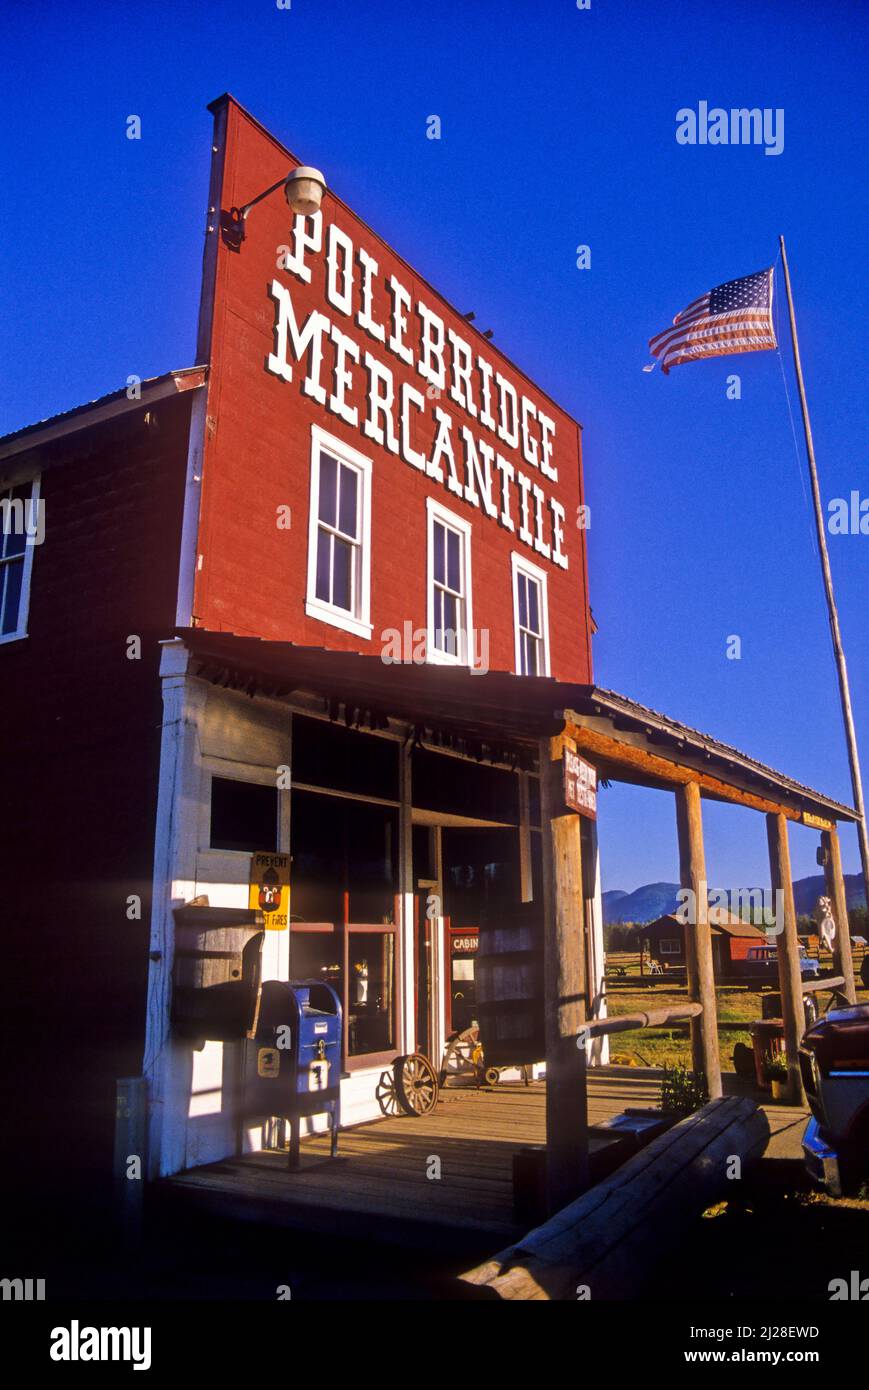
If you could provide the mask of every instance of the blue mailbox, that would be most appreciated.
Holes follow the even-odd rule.
[[[340,1111],[340,1085],[342,1050],[342,1008],[337,992],[329,985],[317,980],[291,982],[267,981],[261,985],[258,1015],[253,1037],[246,1046],[242,1112],[244,1118],[279,1117],[288,1121],[291,1131],[288,1167],[295,1168],[299,1166],[300,1118],[325,1112],[330,1115],[332,1157],[336,1156]]]

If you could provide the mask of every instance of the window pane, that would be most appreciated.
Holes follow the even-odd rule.
[[[27,526],[36,520],[35,514],[32,519],[29,499],[32,485],[29,483],[12,489],[3,495],[6,504],[0,514],[0,528],[2,528],[2,545],[0,555],[9,556],[22,554],[25,548]]]
[[[398,887],[398,810],[295,789],[292,794],[292,908],[293,920],[340,923],[343,918],[343,893],[349,893],[350,921],[379,923],[388,920],[394,909],[394,896]]]
[[[328,532],[321,529],[318,532],[318,539],[316,579],[316,597],[325,602],[330,602],[330,565],[332,538]]]
[[[444,642],[443,650],[452,655],[458,655],[458,643],[457,638],[459,622],[459,602],[450,592],[443,592],[443,624],[444,630],[443,634]]]
[[[460,549],[460,538],[457,532],[450,529],[447,533],[447,585],[457,593],[462,593]]]
[[[539,616],[539,587],[537,582],[529,579],[527,587],[528,589],[528,604],[529,614],[528,627],[535,633],[539,634],[541,630]]]
[[[539,674],[538,663],[538,653],[539,645],[537,639],[527,633],[525,637],[526,649],[526,674],[533,675]]]
[[[393,933],[350,932],[348,939],[347,1021],[348,1033],[348,1055],[354,1056],[391,1050],[395,1047],[393,1018],[394,1010],[395,937]]]
[[[313,933],[300,930],[294,919],[290,939],[290,975],[295,980],[320,980],[332,986],[341,998],[343,990],[343,970],[341,961],[342,945],[338,933]]]
[[[320,454],[319,499],[319,519],[332,526],[336,525],[336,498],[338,465],[335,459],[325,453]]]
[[[19,608],[24,564],[23,560],[15,560],[3,565],[2,569],[5,573],[5,600],[2,611],[3,612],[2,635],[17,631],[18,626]]]
[[[443,639],[443,590],[435,589],[433,597],[433,615],[434,643],[436,648],[440,650],[444,650]]]
[[[278,791],[276,786],[262,785],[236,780],[214,777],[211,786],[211,829],[210,844],[213,849],[277,852]]]
[[[342,465],[340,469],[340,488],[338,529],[345,534],[355,539],[357,538],[357,496],[359,476],[354,470]]]
[[[433,572],[435,583],[444,584],[446,578],[444,550],[445,546],[445,528],[436,521],[433,525],[432,537],[433,551]]]
[[[331,603],[352,613],[352,569],[354,546],[336,536],[333,540],[333,586]]]
[[[335,724],[296,715],[293,721],[293,780],[303,783],[392,799],[399,798],[399,759],[397,743]]]
[[[528,624],[527,591],[526,582],[526,578],[524,574],[518,572],[517,576],[518,620],[520,628],[526,628]]]

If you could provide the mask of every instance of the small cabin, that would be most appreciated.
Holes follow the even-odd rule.
[[[714,975],[720,979],[738,975],[751,947],[767,942],[768,938],[762,929],[724,912],[719,911],[710,915]],[[675,914],[666,914],[654,921],[637,928],[640,947],[651,961],[663,967],[686,967],[684,925]]]

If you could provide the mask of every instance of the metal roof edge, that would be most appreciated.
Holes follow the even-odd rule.
[[[106,420],[176,394],[198,389],[206,382],[207,366],[201,364],[174,370],[141,382],[141,395],[131,400],[127,395],[128,385],[92,401],[83,403],[68,410],[27,425],[0,437],[0,460],[12,457],[28,449],[100,423]],[[194,380],[198,375],[202,380]]]
[[[711,735],[705,733],[641,704],[617,692],[595,685],[589,689],[588,699],[591,704],[598,702],[604,712],[635,720],[640,725],[649,725],[679,741],[689,744],[697,753],[712,755],[721,760],[739,765],[743,770],[796,797],[807,800],[836,812],[840,818],[855,821],[859,819],[856,809],[825,795]]]

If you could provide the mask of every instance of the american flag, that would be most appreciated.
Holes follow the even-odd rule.
[[[777,344],[772,322],[773,267],[719,285],[690,304],[674,318],[672,327],[652,338],[649,343],[651,354],[658,359],[665,375],[672,366],[709,357],[776,348]]]

